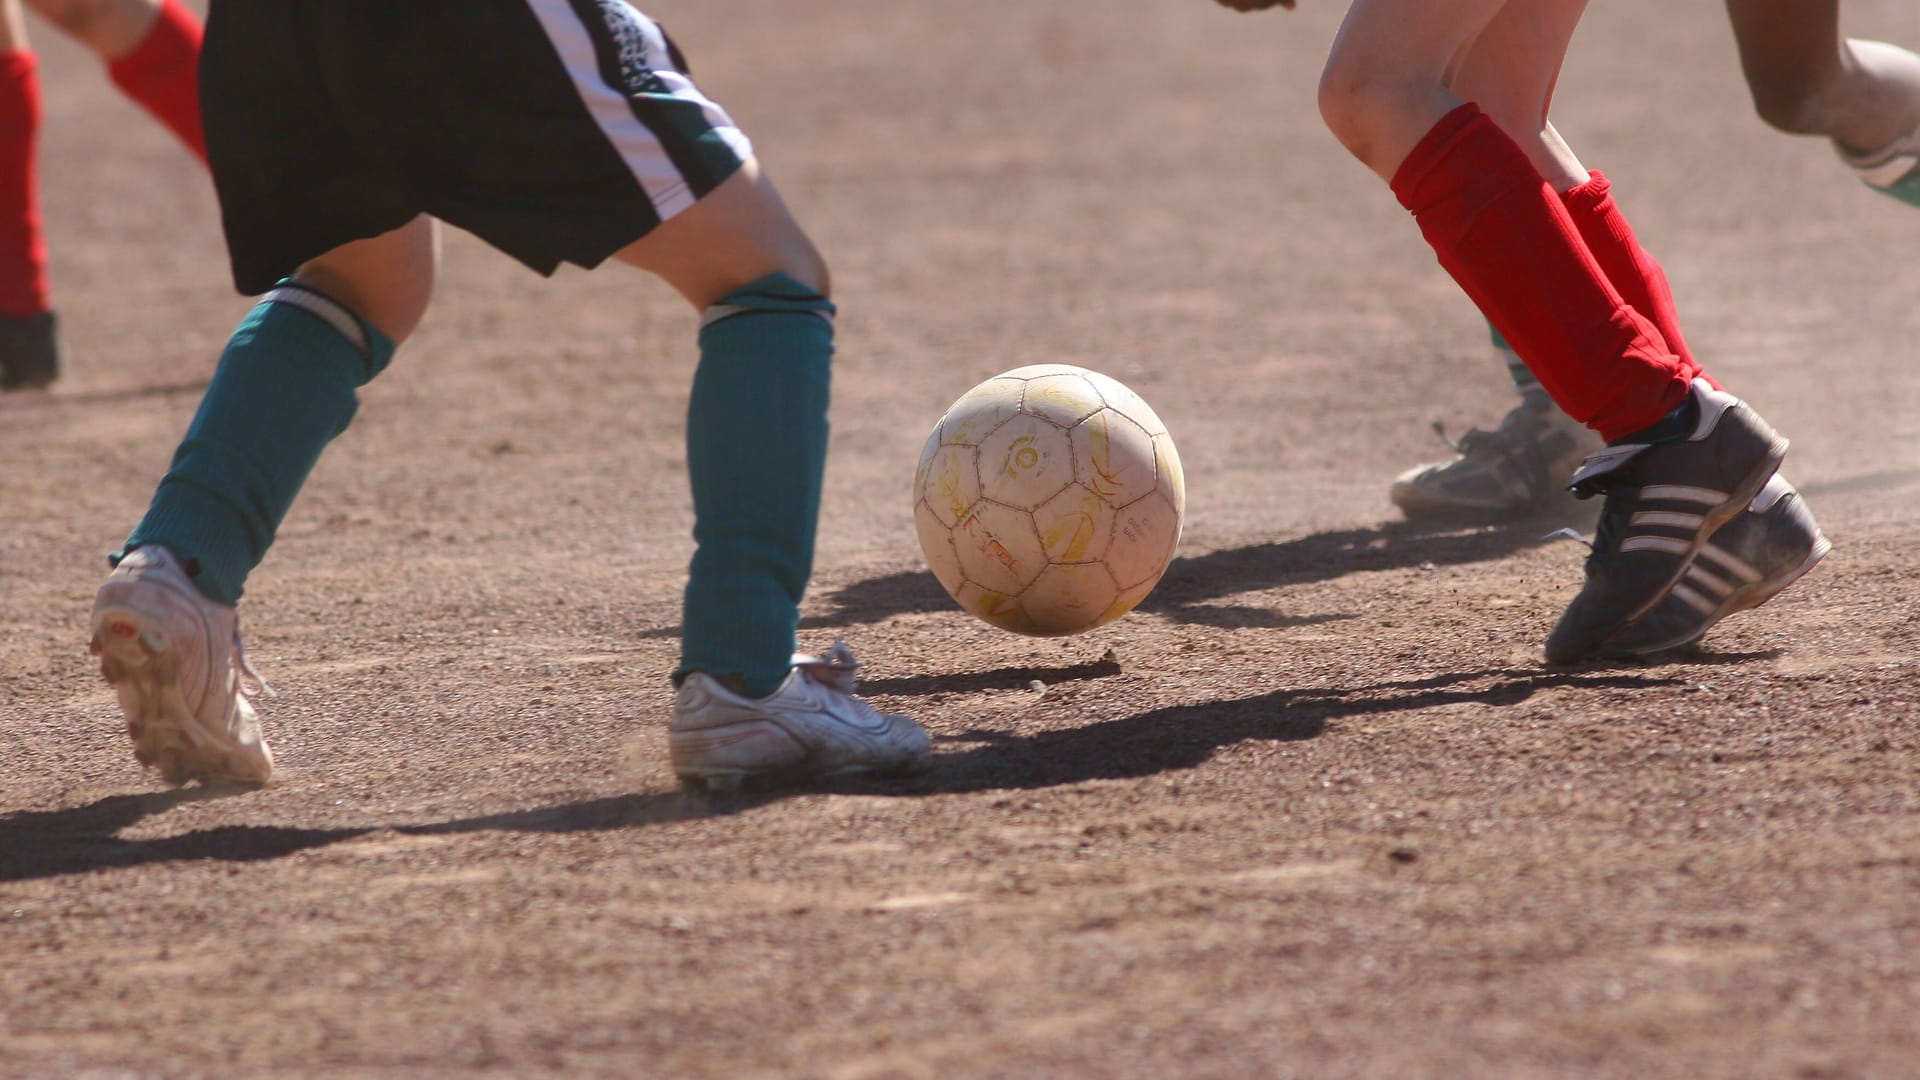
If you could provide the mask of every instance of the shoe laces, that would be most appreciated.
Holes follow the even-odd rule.
[[[1580,543],[1588,549],[1588,564],[1618,547],[1620,534],[1627,514],[1615,513],[1610,492],[1601,492],[1609,497],[1597,521],[1594,535],[1590,538],[1572,527],[1562,527],[1546,534],[1540,538],[1540,543],[1571,541]]]
[[[1594,542],[1577,530],[1571,527],[1561,527],[1541,536],[1538,542],[1542,544],[1569,541],[1578,543],[1588,548],[1590,553],[1594,547]]]
[[[1519,431],[1537,407],[1530,402],[1523,401],[1508,412],[1495,429],[1469,428],[1456,439],[1448,435],[1444,423],[1437,419],[1431,422],[1431,429],[1441,442],[1456,453],[1465,456],[1493,456],[1510,457],[1529,451],[1535,441]]]
[[[232,641],[232,649],[231,656],[234,668],[238,672],[241,691],[249,699],[264,697],[272,698],[277,697],[277,693],[250,663],[246,656],[243,642],[236,625]]]
[[[1444,424],[1441,420],[1436,419],[1431,422],[1431,429],[1440,442],[1453,452],[1464,457],[1470,455],[1475,448],[1487,445],[1487,440],[1492,439],[1494,434],[1478,428],[1470,428],[1457,439],[1449,435]]]
[[[836,639],[832,647],[823,655],[795,653],[790,663],[813,683],[850,697],[857,693],[860,663],[844,640]]]

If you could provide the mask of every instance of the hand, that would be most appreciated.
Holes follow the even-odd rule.
[[[1216,0],[1220,5],[1243,12],[1262,10],[1277,6],[1289,10],[1295,9],[1295,0]]]

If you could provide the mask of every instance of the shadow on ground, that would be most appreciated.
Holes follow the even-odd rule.
[[[1248,627],[1281,628],[1327,622],[1351,617],[1337,614],[1293,615],[1270,609],[1220,605],[1214,601],[1278,587],[1319,582],[1352,574],[1434,565],[1457,565],[1498,559],[1539,544],[1560,523],[1543,518],[1489,529],[1397,522],[1361,528],[1331,531],[1291,540],[1260,544],[1175,559],[1156,589],[1137,610],[1177,622],[1225,628]],[[916,571],[884,575],[848,585],[826,595],[832,611],[803,620],[802,628],[819,629],[880,622],[897,615],[952,608],[952,603],[930,572]]]
[[[1217,750],[1250,740],[1286,742],[1316,738],[1337,719],[1470,703],[1507,708],[1550,688],[1631,689],[1685,685],[1685,679],[1599,671],[1554,671],[1497,669],[1350,688],[1289,689],[1247,698],[1168,707],[1073,728],[1019,736],[980,728],[941,739],[931,771],[907,779],[853,781],[809,788],[804,791],[906,797],[1043,788],[1095,780],[1136,778],[1197,767]],[[111,796],[74,809],[17,812],[0,819],[0,881],[23,881],[167,862],[210,860],[239,863],[269,860],[388,829],[408,835],[446,835],[496,831],[563,832],[615,830],[743,812],[798,793],[792,790],[715,797],[684,792],[638,793],[436,823],[313,829],[292,827],[229,825],[163,838],[127,841],[117,833],[146,818],[194,801],[241,796],[238,792],[195,788],[148,794]],[[949,678],[941,690],[1002,685],[1033,673],[1027,668]],[[1096,663],[1079,677],[1100,677]]]

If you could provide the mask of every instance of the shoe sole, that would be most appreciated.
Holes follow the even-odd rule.
[[[130,608],[107,606],[96,613],[90,651],[101,658],[102,677],[118,691],[130,692],[135,701],[126,718],[137,761],[158,771],[165,782],[177,786],[196,780],[206,784],[263,785],[271,775],[272,757],[263,742],[257,753],[206,727],[186,705],[178,685],[177,659],[169,649],[164,635],[153,629],[142,614]]]
[[[926,769],[925,761],[907,762],[897,766],[850,763],[827,769],[820,768],[804,747],[776,722],[751,720],[714,729],[669,735],[669,753],[678,782],[688,791],[718,793],[820,782],[859,776],[894,777],[911,775]],[[709,766],[697,764],[698,758],[728,744],[774,736],[793,750],[795,757],[764,766],[731,765]]]
[[[1545,658],[1552,664],[1568,664],[1590,659],[1641,657],[1651,650],[1610,648],[1609,643],[1642,619],[1671,594],[1693,567],[1701,551],[1722,527],[1746,509],[1782,465],[1790,443],[1755,415],[1768,448],[1751,471],[1729,493],[1724,501],[1701,514],[1702,521],[1666,582],[1650,592],[1644,601],[1614,621],[1610,630],[1589,638],[1583,648],[1574,649],[1556,641],[1561,626],[1549,633]]]
[[[1699,640],[1717,623],[1732,615],[1759,607],[1807,574],[1831,552],[1831,543],[1822,535],[1817,535],[1817,539],[1810,552],[1798,565],[1786,573],[1730,592],[1722,603],[1694,630],[1682,636],[1656,645],[1604,653],[1608,658],[1623,659],[1643,657],[1684,647]]]

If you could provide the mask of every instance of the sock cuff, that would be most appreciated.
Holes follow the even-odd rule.
[[[1600,170],[1589,170],[1590,179],[1586,182],[1575,186],[1562,194],[1562,198],[1570,211],[1603,213],[1611,203],[1611,181]]]
[[[356,350],[365,366],[365,377],[360,380],[362,385],[381,373],[388,365],[396,348],[394,342],[343,304],[310,285],[289,279],[280,282],[260,298],[255,310],[260,312],[268,305],[283,305],[301,310],[325,324]]]
[[[109,74],[113,81],[124,88],[130,83],[136,83],[157,74],[164,74],[182,65],[195,69],[203,38],[203,29],[199,19],[178,0],[163,0],[157,17],[145,36],[128,52],[108,62]]]
[[[1457,155],[1468,155],[1471,169],[1456,170],[1456,175],[1476,174],[1486,189],[1466,193],[1475,203],[1484,203],[1512,184],[1512,159],[1516,157],[1525,165],[1525,171],[1537,177],[1538,173],[1517,144],[1473,102],[1464,102],[1441,118],[1414,147],[1396,170],[1389,186],[1404,208],[1416,215],[1446,193],[1433,190],[1432,179],[1447,176],[1446,163]]]
[[[12,79],[36,74],[38,66],[37,55],[33,50],[24,47],[12,51],[0,52],[0,79]]]
[[[831,327],[838,309],[831,301],[812,288],[783,272],[776,272],[742,286],[722,297],[702,313],[701,322],[702,331],[735,316],[756,313],[804,313],[817,315]]]

